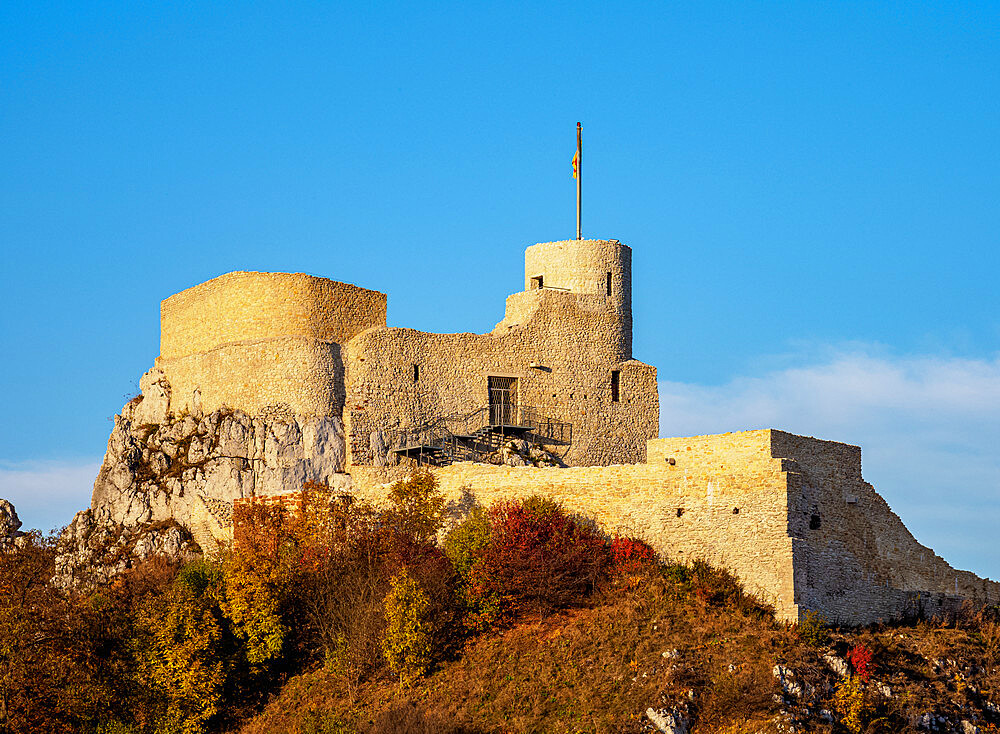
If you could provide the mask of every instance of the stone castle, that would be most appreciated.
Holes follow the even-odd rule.
[[[231,504],[248,498],[296,491],[305,480],[322,481],[366,500],[381,501],[390,482],[418,463],[432,467],[456,521],[474,503],[543,493],[596,520],[606,531],[633,533],[670,558],[705,559],[728,568],[789,621],[812,609],[842,623],[864,623],[918,612],[937,613],[969,599],[1000,602],[1000,584],[954,569],[915,539],[861,474],[861,448],[769,430],[683,438],[659,438],[656,369],[632,358],[631,249],[615,240],[572,240],[532,245],[525,252],[524,290],[508,297],[504,318],[487,334],[432,334],[387,326],[385,294],[304,274],[233,272],[185,290],[161,302],[161,353],[116,421],[91,504],[67,529],[57,570],[64,583],[74,583],[111,548],[119,568],[126,557],[220,551],[231,536]]]
[[[385,294],[302,274],[236,272],[224,275],[168,298],[162,303],[161,354],[156,363],[171,386],[173,409],[211,411],[224,406],[255,414],[278,406],[299,415],[335,416],[343,421],[347,465],[384,465],[394,437],[407,430],[415,434],[458,419],[488,421],[487,408],[509,425],[546,422],[545,429],[565,447],[565,462],[574,466],[641,462],[647,440],[657,435],[658,411],[655,369],[632,359],[631,249],[615,241],[584,240],[538,244],[526,249],[526,289],[507,298],[505,317],[489,334],[431,334],[387,326]]]

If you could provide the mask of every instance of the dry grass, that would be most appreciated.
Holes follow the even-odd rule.
[[[917,732],[916,719],[923,712],[933,712],[957,722],[975,715],[982,731],[995,731],[983,709],[987,700],[1000,701],[1000,673],[997,669],[995,622],[971,622],[963,628],[928,622],[896,627],[832,631],[829,648],[817,649],[805,643],[792,628],[764,614],[747,598],[735,601],[725,579],[715,579],[721,589],[698,581],[680,583],[668,573],[628,587],[607,589],[589,606],[524,623],[499,635],[484,636],[469,643],[460,656],[441,665],[413,689],[404,690],[387,680],[365,682],[350,697],[340,678],[322,670],[293,679],[258,718],[243,728],[241,734],[354,732],[421,733],[637,732],[646,724],[645,709],[688,705],[692,734],[747,734],[779,731],[794,716],[797,731],[841,734],[847,730],[820,718],[821,709],[834,710],[834,688],[838,678],[822,660],[823,653],[843,655],[861,641],[875,652],[875,679],[864,688],[863,733]],[[779,663],[792,670],[804,693],[799,699],[782,699],[771,669]],[[889,684],[893,696],[886,700],[875,685]],[[710,593],[693,593],[702,586]]]
[[[420,721],[434,722],[438,732],[445,721],[452,731],[520,733],[542,731],[620,732],[636,730],[646,708],[661,708],[688,701],[696,718],[709,726],[744,722],[775,714],[774,681],[770,672],[785,629],[764,616],[720,611],[691,596],[676,600],[662,582],[655,580],[629,591],[614,590],[592,606],[522,624],[499,635],[481,638],[468,646],[461,657],[443,665],[416,688],[405,692],[385,681],[369,683],[358,690],[352,704],[339,678],[319,671],[294,680],[257,720],[243,729],[245,734],[279,731],[300,732],[295,714],[304,704],[348,728],[328,731],[422,731]],[[415,722],[411,729],[389,729],[387,721],[401,721],[400,711]],[[704,693],[692,703],[687,696],[691,688]],[[676,658],[662,655],[677,649]]]

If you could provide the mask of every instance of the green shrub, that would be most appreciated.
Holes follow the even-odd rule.
[[[480,556],[482,552],[490,542],[491,526],[488,514],[481,506],[476,504],[464,521],[451,531],[446,538],[444,544],[444,550],[463,584],[468,578],[469,572]]]
[[[813,647],[821,647],[825,645],[829,642],[829,634],[827,628],[827,623],[820,613],[815,611],[808,611],[802,621],[798,624],[797,631],[800,638],[807,644]]]
[[[405,685],[424,675],[430,666],[432,659],[433,626],[429,619],[431,608],[430,601],[417,582],[412,579],[405,569],[392,579],[390,590],[385,599],[386,628],[381,641],[382,650],[389,667]]]

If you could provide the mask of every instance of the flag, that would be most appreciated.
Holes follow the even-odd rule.
[[[578,178],[579,158],[579,150],[574,155],[572,162],[573,170],[573,178]]]

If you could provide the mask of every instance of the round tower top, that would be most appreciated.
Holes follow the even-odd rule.
[[[525,290],[548,288],[588,295],[603,295],[611,298],[622,308],[630,307],[631,296],[631,249],[617,240],[601,240],[586,239],[549,242],[532,245],[525,250]]]

